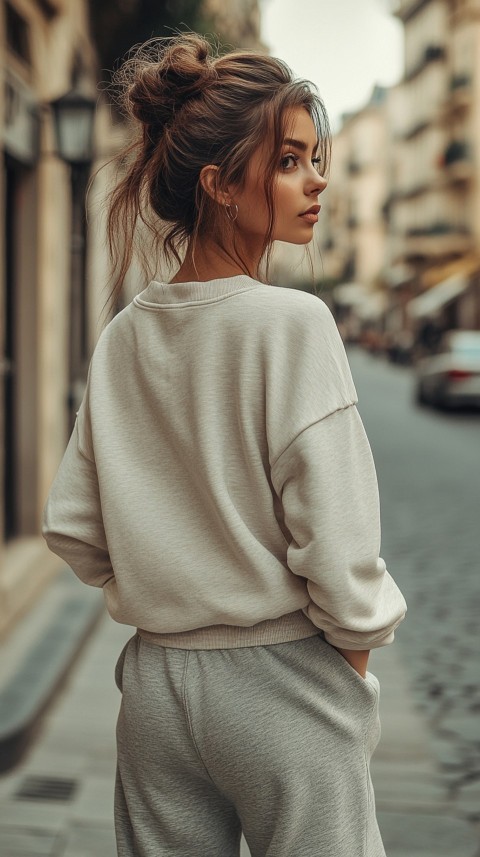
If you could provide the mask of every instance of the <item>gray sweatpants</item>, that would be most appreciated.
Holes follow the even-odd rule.
[[[376,819],[368,762],[379,739],[378,680],[369,672],[365,681],[321,635],[293,642],[233,649],[191,650],[158,646],[135,635],[124,649],[117,664],[116,681],[123,694],[117,729],[118,766],[115,799],[115,819],[118,857],[238,857],[242,829],[253,857],[385,857]]]

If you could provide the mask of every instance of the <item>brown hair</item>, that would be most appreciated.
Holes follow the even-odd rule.
[[[138,137],[121,156],[126,172],[111,194],[108,215],[108,236],[114,286],[109,297],[115,303],[135,252],[139,252],[145,263],[149,253],[138,244],[138,226],[141,221],[151,233],[153,258],[159,258],[159,250],[169,262],[181,262],[179,253],[186,244],[192,245],[204,234],[222,236],[227,228],[234,229],[221,206],[214,202],[203,189],[199,179],[202,167],[216,164],[218,188],[225,188],[230,184],[242,186],[252,154],[267,138],[272,140],[271,157],[264,179],[264,192],[269,214],[269,225],[262,250],[268,266],[274,223],[274,202],[275,182],[285,133],[286,111],[297,106],[306,108],[316,127],[319,144],[319,171],[325,176],[329,165],[331,141],[328,117],[323,103],[309,81],[295,79],[287,65],[278,59],[252,51],[236,51],[216,56],[208,40],[194,33],[185,33],[166,39],[155,39],[135,49],[115,75],[114,85],[120,88],[121,103],[128,116],[140,124]]]

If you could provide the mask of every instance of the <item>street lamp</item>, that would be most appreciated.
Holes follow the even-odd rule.
[[[51,107],[53,111],[57,152],[60,158],[72,166],[90,165],[93,155],[93,131],[96,103],[94,99],[82,93],[80,89],[73,89],[66,94],[51,102]]]
[[[88,350],[87,294],[86,281],[86,239],[87,235],[85,205],[86,193],[91,163],[93,158],[93,132],[96,102],[93,98],[85,94],[78,86],[49,104],[53,113],[57,155],[70,166],[72,218],[71,223],[71,259],[70,308],[68,421],[70,432],[73,427],[76,413],[84,393],[89,355]]]

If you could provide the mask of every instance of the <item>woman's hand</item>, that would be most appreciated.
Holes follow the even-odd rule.
[[[359,674],[362,678],[366,679],[366,674],[370,650],[360,651],[337,648],[337,650]]]

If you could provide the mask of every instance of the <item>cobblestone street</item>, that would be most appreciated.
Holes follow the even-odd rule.
[[[439,762],[445,789],[463,815],[478,824],[480,817],[480,627],[478,620],[480,604],[479,561],[480,505],[480,416],[478,412],[445,412],[421,408],[413,403],[413,369],[392,365],[356,349],[350,349],[349,358],[359,397],[359,407],[374,454],[379,481],[382,513],[382,555],[405,595],[410,611],[397,636],[398,650],[412,682],[417,702],[425,714],[432,729],[434,752]]]

